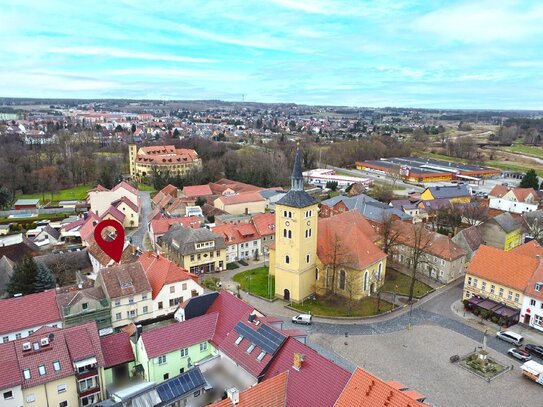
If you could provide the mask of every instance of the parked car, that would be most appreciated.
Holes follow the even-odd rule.
[[[310,325],[312,322],[312,315],[308,314],[299,314],[299,315],[292,317],[292,322],[296,324],[303,324]]]
[[[508,330],[506,331],[501,331],[497,332],[496,336],[497,338],[502,340],[513,344],[517,346],[520,346],[524,338],[520,335],[512,331]]]
[[[531,355],[535,355],[541,358],[543,358],[543,346],[536,345],[532,344],[527,344],[525,347],[525,348]]]
[[[520,348],[510,348],[507,352],[509,355],[515,358],[524,362],[531,360],[531,356],[530,355],[527,351]]]

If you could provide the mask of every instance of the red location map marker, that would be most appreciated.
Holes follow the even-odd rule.
[[[125,234],[122,224],[115,220],[111,219],[103,220],[96,225],[94,232],[94,238],[99,247],[111,258],[118,263],[120,262],[122,255],[124,246]],[[110,241],[106,240],[102,237],[102,231],[107,227],[111,227],[115,229],[116,235],[115,239]]]

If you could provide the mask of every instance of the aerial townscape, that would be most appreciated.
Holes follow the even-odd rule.
[[[442,4],[271,0],[256,6],[239,1],[149,4],[139,0],[99,6],[62,4],[52,1],[3,6],[0,29],[11,44],[1,44],[0,107],[0,407],[307,407],[540,406],[543,392],[543,87],[540,76],[543,7],[531,1],[476,4],[454,1]]]

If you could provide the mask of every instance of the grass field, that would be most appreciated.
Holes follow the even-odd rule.
[[[510,147],[499,147],[499,149],[504,151],[521,154],[533,157],[539,158],[543,158],[543,147],[530,146],[519,144],[515,144]]]
[[[88,184],[84,185],[78,186],[72,188],[61,190],[51,196],[51,193],[47,193],[43,194],[39,193],[18,195],[16,199],[38,199],[42,200],[44,197],[46,202],[49,201],[57,202],[65,200],[81,200],[85,199],[88,190],[92,189],[96,185],[92,184]]]
[[[385,278],[385,282],[382,287],[381,291],[395,292],[397,294],[409,295],[409,289],[411,278],[393,269],[387,268]],[[414,296],[417,297],[421,297],[431,290],[431,287],[419,281],[415,281]]]
[[[239,283],[242,290],[265,298],[269,298],[274,296],[275,290],[275,284],[274,277],[268,277],[269,273],[267,267],[261,267],[251,270],[241,272],[233,276],[233,280]],[[271,291],[269,288],[268,283],[271,282]]]
[[[359,301],[354,301],[351,315],[349,315],[348,308],[348,303],[346,299],[337,296],[327,300],[323,298],[318,298],[314,300],[306,300],[303,304],[291,304],[292,307],[304,313],[310,313],[316,315],[342,317],[346,317],[350,316],[355,317],[370,316],[385,312],[392,309],[392,304],[391,304],[381,299],[378,310],[378,299],[374,297],[367,297]]]
[[[141,191],[156,192],[153,186],[141,183],[138,183],[138,189]]]

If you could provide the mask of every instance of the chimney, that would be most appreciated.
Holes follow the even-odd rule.
[[[301,353],[296,352],[295,354],[294,352],[293,368],[298,371],[301,369],[303,361],[304,361],[305,357],[305,355]]]
[[[239,402],[239,391],[237,388],[233,387],[226,390],[228,398],[231,400],[232,404],[237,405]]]
[[[137,324],[139,325],[136,325],[136,342],[138,341],[140,336],[141,336],[143,329],[141,324]]]

